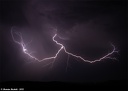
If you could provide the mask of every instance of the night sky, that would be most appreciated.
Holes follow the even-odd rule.
[[[37,0],[0,0],[0,27],[1,41],[0,46],[1,50],[0,71],[1,81],[40,81],[44,82],[46,81],[81,82],[102,82],[112,80],[126,80],[127,74],[127,43],[126,17],[126,2],[122,0],[102,0],[104,1],[96,0]],[[63,44],[68,51],[75,54],[80,55],[84,58],[89,60],[93,60],[97,59],[101,57],[112,50],[112,47],[110,46],[110,42],[114,44],[118,52],[110,56],[118,60],[109,59],[105,59],[99,62],[93,63],[93,64],[85,62],[79,59],[69,56],[68,67],[67,64],[67,59],[68,55],[62,50],[56,59],[52,68],[51,69],[51,64],[46,66],[50,62],[54,60],[49,60],[42,62],[38,62],[33,60],[23,53],[21,46],[15,43],[12,38],[11,33],[11,27],[15,27],[17,31],[22,33],[25,43],[32,41],[26,48],[30,51],[35,51],[34,56],[40,59],[55,55],[60,47],[51,40],[55,32],[52,28],[56,28],[58,36],[55,38],[58,42]],[[14,35],[18,42],[20,39],[18,36]]]

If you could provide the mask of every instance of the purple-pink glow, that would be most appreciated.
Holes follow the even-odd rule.
[[[59,44],[60,48],[55,55],[55,56],[45,58],[41,59],[41,60],[32,55],[33,52],[30,53],[30,51],[29,53],[26,47],[28,43],[26,44],[25,44],[21,33],[19,32],[14,32],[15,34],[19,36],[21,40],[19,41],[21,42],[17,41],[16,40],[14,37],[13,32],[13,28],[11,29],[11,33],[13,41],[21,46],[24,54],[25,54],[31,58],[39,62],[41,62],[47,60],[54,59],[55,60],[59,55],[59,54],[63,49],[66,54],[76,58],[80,59],[85,62],[92,63],[93,63],[104,60],[105,59],[115,59],[110,56],[117,52],[115,47],[112,43],[110,44],[112,47],[112,51],[103,56],[98,59],[94,60],[89,60],[85,59],[79,55],[76,55],[67,51],[64,45],[60,43],[56,40],[55,39],[57,35],[57,34],[56,32],[52,38],[53,42],[55,42],[58,46]],[[30,43],[33,41],[28,42]],[[52,61],[54,62],[56,61]]]

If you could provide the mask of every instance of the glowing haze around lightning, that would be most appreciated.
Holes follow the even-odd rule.
[[[57,35],[57,34],[56,32],[52,38],[53,42],[55,42],[58,46],[59,44],[60,48],[54,56],[41,59],[41,60],[32,55],[32,51],[31,54],[29,51],[28,53],[27,47],[26,49],[27,44],[25,44],[21,33],[20,32],[16,32],[16,30],[14,33],[18,36],[20,37],[20,41],[17,41],[14,37],[13,30],[14,31],[12,27],[11,29],[11,34],[13,41],[21,46],[22,48],[23,53],[30,57],[31,58],[39,62],[41,62],[45,60],[55,59],[54,60],[58,57],[58,56],[61,51],[64,50],[65,53],[73,57],[80,59],[85,62],[92,63],[93,63],[104,60],[105,59],[114,59],[110,57],[112,56],[111,55],[115,53],[116,52],[117,52],[115,47],[112,43],[111,45],[112,47],[112,51],[103,56],[98,59],[94,60],[89,60],[85,59],[82,57],[78,55],[76,55],[72,53],[67,51],[64,45],[60,43],[56,40],[55,39]],[[30,43],[33,41],[29,42]]]

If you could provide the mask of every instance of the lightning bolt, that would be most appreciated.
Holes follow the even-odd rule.
[[[65,53],[68,54],[68,57],[71,56],[81,60],[85,62],[92,63],[93,63],[104,60],[105,59],[114,59],[116,58],[111,58],[111,55],[117,52],[115,47],[112,43],[110,44],[112,47],[112,51],[108,53],[100,58],[95,60],[87,60],[82,57],[78,55],[76,55],[67,51],[64,45],[60,43],[56,40],[55,39],[57,35],[57,34],[56,32],[52,38],[53,42],[55,42],[58,46],[59,44],[60,48],[55,55],[55,56],[44,58],[40,60],[32,55],[32,52],[29,52],[26,47],[27,47],[28,44],[32,42],[31,40],[29,43],[25,44],[24,40],[23,39],[22,34],[20,32],[16,32],[16,30],[14,33],[20,37],[20,42],[17,41],[14,37],[13,30],[14,31],[12,27],[11,29],[11,33],[13,41],[21,46],[22,48],[23,53],[27,55],[31,58],[39,62],[41,62],[47,60],[54,59],[53,64],[55,61],[55,60],[58,56],[61,51],[64,50]],[[68,62],[69,58],[68,58],[67,63],[68,65]]]

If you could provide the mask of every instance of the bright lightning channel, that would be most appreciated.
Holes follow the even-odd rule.
[[[57,34],[56,32],[52,38],[53,42],[55,42],[58,46],[59,44],[60,48],[55,55],[55,56],[44,58],[40,60],[32,55],[32,53],[29,53],[26,47],[28,45],[26,44],[25,44],[21,33],[19,32],[15,32],[15,34],[19,36],[21,40],[20,41],[19,43],[16,39],[15,39],[13,35],[15,35],[13,33],[13,29],[11,29],[11,33],[13,41],[21,46],[24,54],[28,55],[29,57],[39,62],[41,62],[45,60],[55,59],[53,60],[55,60],[61,51],[64,50],[65,53],[68,54],[69,57],[69,55],[79,59],[83,60],[84,62],[93,63],[106,59],[115,59],[110,57],[110,56],[116,52],[119,52],[117,51],[116,50],[115,46],[111,43],[112,48],[113,48],[111,52],[108,53],[102,57],[98,59],[94,60],[87,60],[82,57],[78,55],[76,55],[67,51],[64,45],[60,43],[56,40],[55,39],[57,35]],[[33,41],[29,42],[30,43]]]

